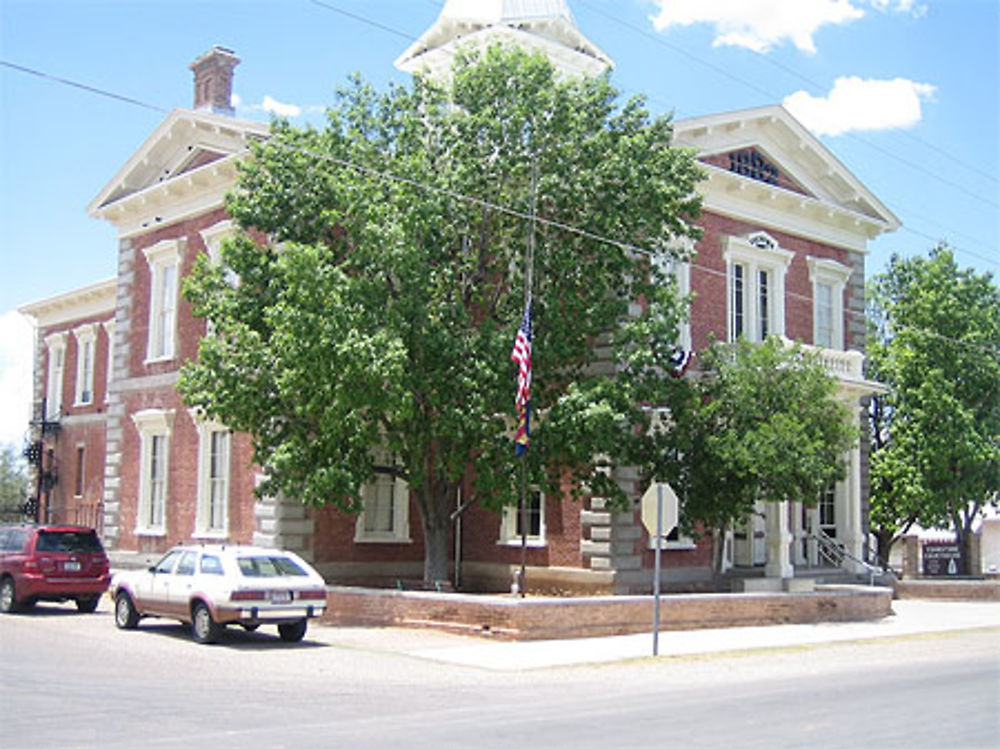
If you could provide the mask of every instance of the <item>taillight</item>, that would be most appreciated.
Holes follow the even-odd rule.
[[[30,573],[34,573],[39,571],[39,566],[38,562],[34,559],[26,559],[23,565],[24,572]]]
[[[299,592],[298,596],[300,599],[311,600],[326,600],[326,590],[306,590]]]
[[[264,591],[250,590],[240,590],[231,592],[230,599],[232,601],[246,601],[265,600],[266,596]]]

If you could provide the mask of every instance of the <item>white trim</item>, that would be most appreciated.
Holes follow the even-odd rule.
[[[520,512],[519,506],[504,506],[499,531],[498,545],[509,546],[518,546],[522,543],[521,536],[518,532],[518,527]],[[541,548],[547,546],[546,523],[546,495],[535,487],[528,490],[529,496],[537,496],[539,505],[539,531],[537,535],[531,534],[526,537],[526,546],[534,548]]]
[[[143,249],[149,268],[150,283],[148,296],[149,306],[146,363],[173,360],[177,354],[177,325],[180,284],[181,264],[184,240],[180,239],[173,239],[162,241]]]
[[[376,473],[374,483],[364,485],[361,490],[362,508],[356,519],[354,543],[411,543],[409,520],[409,507],[410,495],[408,483],[403,479],[384,473]],[[386,497],[388,491],[392,521],[392,527],[388,529],[367,528],[368,522],[365,505],[374,502],[384,502]],[[388,451],[380,448],[374,451],[374,461],[388,462],[390,458]]]
[[[169,478],[170,456],[170,440],[175,411],[171,410],[147,409],[132,414],[132,418],[140,437],[139,498],[137,510],[135,531],[137,535],[152,536],[165,536],[167,531],[167,511],[170,504],[169,499],[170,485]],[[158,482],[163,482],[159,487],[159,498],[153,496],[157,489],[152,483],[154,465],[156,469]],[[162,454],[154,456],[154,449],[159,444]],[[157,437],[163,441],[156,443]],[[153,462],[158,456],[159,462]]]
[[[223,240],[234,233],[236,229],[234,222],[230,219],[226,219],[218,222],[200,232],[202,238],[205,244],[207,255],[213,264],[218,264],[221,260],[221,245]]]
[[[851,268],[840,263],[830,259],[807,256],[806,260],[813,289],[813,315],[812,339],[814,345],[839,350],[844,349],[844,291],[852,272]],[[829,287],[831,296],[830,303],[830,340],[824,341],[820,325],[821,320],[820,309],[822,287]]]
[[[89,323],[76,327],[73,332],[76,342],[77,353],[76,360],[76,376],[74,386],[74,406],[85,406],[94,404],[94,376],[96,365],[96,359],[97,323]]]
[[[746,277],[743,280],[742,336],[751,341],[761,341],[762,312],[767,314],[767,335],[785,336],[785,275],[794,256],[793,252],[780,248],[776,240],[766,232],[758,231],[743,237],[725,236],[722,241],[723,254],[726,264],[727,289],[726,296],[727,326],[727,340],[731,341],[736,338],[736,311],[734,307],[735,282],[734,277],[736,265],[746,269]],[[762,311],[759,304],[761,291],[759,277],[761,273],[768,273],[767,309]]]
[[[33,319],[38,327],[46,328],[72,321],[106,314],[114,312],[117,287],[117,279],[113,278],[18,307],[19,312]]]
[[[199,418],[197,411],[190,411],[198,433],[198,473],[197,498],[194,537],[199,538],[224,539],[229,537],[229,512],[232,494],[231,481],[232,443],[232,431],[217,421]],[[213,440],[215,434],[224,434],[224,453],[221,475],[212,477],[212,458]],[[218,509],[221,519],[213,527],[212,518],[213,479],[221,484],[223,488],[222,504]]]
[[[106,404],[110,398],[111,386],[114,376],[114,350],[115,346],[114,335],[116,327],[116,321],[114,317],[102,323],[105,330],[107,341],[106,383],[105,400]]]
[[[67,333],[62,331],[46,336],[44,340],[48,351],[48,356],[46,386],[46,409],[45,418],[57,418],[62,410],[63,404],[62,400],[63,394]]]

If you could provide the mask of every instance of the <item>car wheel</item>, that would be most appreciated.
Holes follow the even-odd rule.
[[[5,613],[12,613],[18,611],[18,604],[16,599],[15,588],[13,579],[9,577],[5,577],[0,584],[0,612]]]
[[[85,597],[77,598],[75,602],[79,612],[84,613],[92,613],[97,609],[100,598],[99,596],[89,596]]]
[[[302,619],[293,623],[283,624],[278,625],[279,634],[281,639],[286,642],[298,642],[302,640],[307,630],[308,623],[306,619]]]
[[[115,622],[117,627],[121,629],[133,629],[137,626],[139,619],[138,613],[128,593],[124,591],[119,591],[115,598]]]
[[[200,644],[211,644],[217,642],[221,635],[223,627],[215,622],[207,605],[201,602],[197,602],[193,608],[191,627],[193,639]]]

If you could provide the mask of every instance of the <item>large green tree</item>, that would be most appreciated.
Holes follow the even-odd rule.
[[[877,399],[873,422],[872,513],[882,557],[887,557],[892,541],[914,521],[925,527],[952,527],[963,550],[963,571],[969,570],[968,542],[975,520],[987,503],[996,502],[1000,484],[1000,293],[990,274],[959,268],[951,250],[941,245],[925,256],[905,259],[894,255],[885,271],[872,279],[869,292],[872,334],[868,350],[873,371],[890,391]]]
[[[664,428],[655,429],[646,465],[656,478],[669,481],[678,491],[683,528],[690,533],[700,527],[719,531],[751,517],[758,501],[788,501],[815,504],[826,487],[845,476],[844,454],[858,442],[859,430],[851,409],[837,397],[836,383],[815,356],[798,345],[789,345],[774,336],[762,343],[716,343],[700,354],[700,371],[665,401]]]
[[[28,478],[24,464],[13,445],[5,444],[0,447],[0,517],[8,519],[20,518],[23,514],[23,507],[28,497]]]
[[[662,269],[678,237],[694,236],[699,172],[692,152],[672,148],[670,120],[649,115],[640,98],[621,103],[607,78],[559,80],[548,60],[494,47],[481,57],[459,56],[450,82],[440,87],[422,78],[380,94],[358,79],[339,95],[324,129],[298,129],[280,121],[244,164],[227,208],[245,233],[224,244],[222,267],[202,260],[184,287],[197,315],[210,319],[212,333],[201,342],[198,359],[184,369],[179,387],[187,402],[252,437],[256,458],[270,477],[262,489],[350,512],[360,509],[360,488],[381,470],[407,480],[420,517],[425,543],[425,579],[431,581],[447,577],[450,519],[461,480],[472,480],[475,496],[492,507],[516,503],[520,476],[511,441],[515,368],[509,357],[525,304],[526,248],[533,244],[533,419],[526,480],[554,487],[567,480],[575,489],[623,499],[607,470],[625,459],[640,401],[656,397],[682,307]],[[380,446],[395,458],[377,461]]]

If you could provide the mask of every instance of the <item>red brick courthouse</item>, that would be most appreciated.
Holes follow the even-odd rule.
[[[278,545],[302,552],[333,583],[390,583],[422,577],[424,541],[405,484],[386,478],[364,489],[364,512],[358,517],[307,509],[292,498],[255,498],[259,469],[251,464],[248,438],[185,408],[175,389],[179,366],[195,355],[204,326],[180,295],[180,283],[200,253],[215,254],[231,226],[222,205],[249,141],[268,137],[267,124],[236,119],[230,104],[236,55],[218,47],[194,61],[194,107],[173,109],[88,206],[90,216],[113,223],[119,234],[116,277],[27,305],[20,310],[36,323],[35,384],[37,439],[42,441],[41,519],[97,525],[110,550],[154,555],[179,541],[200,540]],[[696,292],[689,326],[683,332],[684,348],[698,350],[714,338],[781,336],[811,344],[840,385],[840,395],[864,419],[864,402],[875,386],[864,378],[864,284],[867,241],[899,227],[899,221],[834,155],[779,105],[680,120],[675,127],[676,145],[697,149],[705,170],[703,229],[693,262],[675,268],[683,290]],[[611,513],[597,497],[582,505],[554,495],[533,503],[527,560],[529,586],[624,593],[650,591],[653,563],[651,542],[636,513]],[[816,537],[832,538],[850,553],[836,564],[857,573],[867,538],[867,456],[864,444],[844,456],[849,473],[813,507],[763,502],[759,516],[723,533],[723,565],[739,574],[785,578],[831,565]],[[547,53],[564,75],[594,75],[613,63],[578,29],[564,0],[534,1],[531,15],[520,13],[523,3],[447,0],[436,23],[395,62],[400,69],[444,75],[457,42],[483,44],[503,40]],[[463,587],[506,589],[520,560],[520,534],[515,513],[495,514],[474,505],[454,528],[453,570]],[[668,588],[696,587],[711,578],[711,543],[671,537],[664,564]]]

